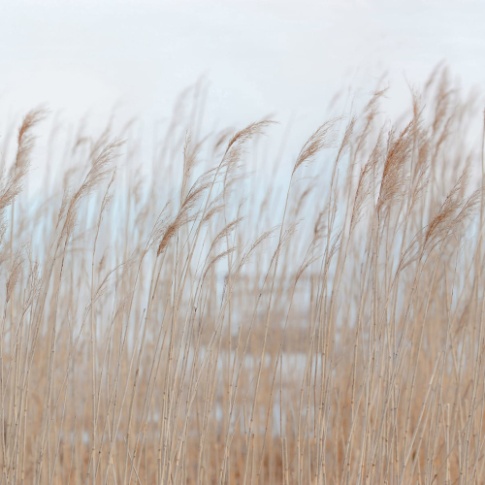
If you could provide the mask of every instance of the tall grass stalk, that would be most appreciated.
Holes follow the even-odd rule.
[[[272,179],[266,180],[253,158],[279,129],[266,119],[236,131],[204,132],[202,85],[180,97],[172,119],[149,161],[135,121],[116,130],[116,119],[96,138],[82,123],[74,135],[55,120],[46,153],[35,146],[35,134],[43,138],[52,117],[38,110],[0,130],[8,135],[15,124],[18,137],[6,136],[1,147],[3,174],[0,186],[0,460],[1,484],[174,484],[183,483],[388,484],[479,483],[485,481],[484,288],[483,269],[485,118],[480,134],[477,107],[452,86],[442,67],[433,73],[421,93],[411,93],[409,110],[396,122],[385,121],[381,106],[386,92],[378,89],[361,111],[321,124],[294,159],[283,148],[278,154]],[[40,192],[32,191],[30,165],[41,165],[41,159],[60,167]]]

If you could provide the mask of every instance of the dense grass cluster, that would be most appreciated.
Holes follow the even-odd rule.
[[[483,483],[485,479],[485,321],[483,151],[481,133],[471,132],[476,108],[448,84],[446,75],[439,71],[413,99],[409,113],[394,123],[384,122],[378,107],[384,92],[377,92],[360,114],[325,123],[309,137],[287,172],[285,192],[245,168],[273,128],[268,120],[255,123],[239,131],[205,134],[193,115],[188,121],[176,116],[152,155],[140,149],[133,124],[115,133],[111,125],[97,138],[56,128],[44,144],[46,160],[61,159],[63,171],[46,175],[41,196],[20,189],[29,176],[35,134],[47,114],[34,110],[23,119],[15,138],[4,137],[1,152],[4,175],[0,187],[0,311],[0,482],[7,484],[251,484],[379,484]]]

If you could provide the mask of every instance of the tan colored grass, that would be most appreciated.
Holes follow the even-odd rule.
[[[38,123],[50,123],[44,113],[33,111],[20,123],[19,136],[1,149],[11,157],[0,190],[0,210],[4,228],[0,242],[0,483],[11,484],[252,484],[376,484],[467,484],[485,482],[485,327],[485,285],[483,281],[483,144],[469,145],[475,110],[449,82],[444,69],[437,69],[420,95],[411,93],[409,113],[389,130],[379,114],[383,91],[377,91],[362,112],[325,123],[312,134],[295,160],[279,160],[278,169],[289,183],[284,191],[268,182],[265,193],[252,192],[255,175],[245,168],[258,136],[276,129],[266,120],[235,132],[204,134],[197,105],[186,120],[179,109],[154,157],[153,171],[139,156],[132,123],[122,128],[123,144],[112,125],[94,140],[82,128],[59,154],[62,128],[56,127],[49,153],[64,160],[63,186],[35,197],[20,188],[28,178],[27,166],[37,163],[33,142]]]

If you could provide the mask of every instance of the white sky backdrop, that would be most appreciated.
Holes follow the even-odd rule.
[[[108,113],[114,104],[121,101],[126,116],[137,115],[143,119],[156,120],[168,117],[175,99],[182,89],[203,77],[210,87],[206,116],[223,126],[240,126],[270,114],[285,125],[291,118],[298,144],[328,117],[328,103],[336,92],[349,88],[365,100],[385,72],[391,88],[389,99],[390,109],[401,110],[409,101],[408,84],[419,87],[439,61],[445,61],[464,87],[485,88],[485,1],[461,0],[343,0],[333,1],[259,0],[95,1],[43,1],[1,0],[0,5],[0,109],[2,116],[20,114],[40,104],[47,105],[52,111],[63,110],[63,116],[74,120],[87,113],[94,117]]]

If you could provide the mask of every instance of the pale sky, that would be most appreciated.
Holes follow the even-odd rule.
[[[388,100],[390,108],[399,110],[409,102],[408,84],[419,87],[438,63],[444,61],[464,87],[485,88],[485,2],[468,0],[340,0],[336,1],[248,0],[205,0],[149,1],[143,0],[53,1],[2,0],[0,4],[0,111],[3,119],[6,114],[20,114],[41,103],[74,119],[88,113],[94,116],[108,112],[119,101],[125,114],[155,120],[169,117],[176,94],[202,77],[208,86],[207,117],[221,125],[241,126],[270,114],[284,124],[291,118],[298,138],[300,132],[308,134],[328,117],[328,103],[336,92],[351,89],[353,94],[366,99],[385,72],[391,88]]]

